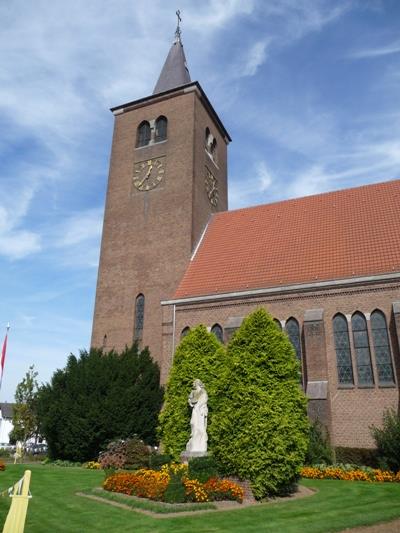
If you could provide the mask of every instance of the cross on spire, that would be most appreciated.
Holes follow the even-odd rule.
[[[182,20],[180,14],[180,10],[178,10],[176,11],[177,19],[177,27],[175,33],[176,42],[181,42],[181,34],[180,23]]]

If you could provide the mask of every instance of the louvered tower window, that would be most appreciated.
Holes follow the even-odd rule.
[[[222,327],[218,324],[214,324],[211,329],[211,333],[213,333],[220,342],[223,343],[223,331]]]
[[[145,146],[149,144],[151,139],[151,130],[149,122],[145,121],[143,121],[139,126],[137,132],[137,141],[136,146],[139,147]]]
[[[394,384],[394,377],[390,347],[386,320],[384,315],[381,311],[377,310],[371,314],[371,328],[376,361],[379,384]]]
[[[352,365],[350,343],[347,320],[345,316],[338,314],[333,318],[333,326],[335,347],[337,363],[338,380],[339,384],[354,385],[353,369]]]
[[[161,116],[156,120],[155,135],[155,142],[159,142],[163,141],[167,139],[167,118],[163,116]]]
[[[144,323],[144,312],[145,298],[143,294],[139,294],[136,299],[135,304],[135,312],[134,335],[134,340],[140,340],[142,339]]]
[[[359,312],[353,314],[351,321],[352,325],[353,338],[356,357],[358,384],[362,386],[370,386],[374,384],[374,381],[372,367],[366,320],[363,314]]]

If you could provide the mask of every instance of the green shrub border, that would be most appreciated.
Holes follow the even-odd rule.
[[[95,488],[90,490],[82,490],[81,493],[88,496],[95,496],[107,500],[123,504],[135,509],[148,511],[159,514],[167,514],[191,511],[208,510],[216,510],[217,506],[213,502],[197,503],[187,503],[173,504],[162,502],[158,502],[119,493],[105,491],[104,489],[99,488]]]

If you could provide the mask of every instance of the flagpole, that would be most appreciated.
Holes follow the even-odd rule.
[[[4,370],[6,351],[7,347],[8,333],[10,329],[10,324],[9,321],[6,327],[6,333],[3,344],[1,356],[1,368],[0,387],[0,391],[1,389],[3,376]]]

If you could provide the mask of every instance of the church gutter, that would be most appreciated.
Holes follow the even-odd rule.
[[[396,273],[378,275],[317,282],[313,283],[291,285],[242,291],[210,295],[199,296],[161,301],[161,305],[176,305],[207,302],[214,301],[221,301],[231,299],[237,299],[290,292],[296,292],[311,291],[321,289],[330,289],[347,287],[391,281],[396,281],[400,280],[400,272]]]

